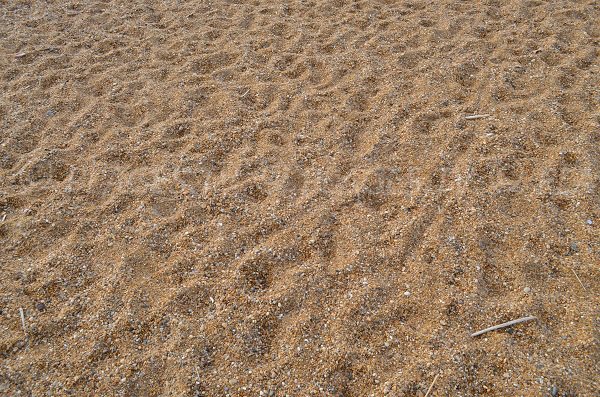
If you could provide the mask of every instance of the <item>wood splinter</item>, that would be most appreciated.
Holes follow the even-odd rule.
[[[507,327],[524,322],[535,320],[538,318],[534,316],[528,316],[526,317],[525,317],[510,321],[497,325],[478,331],[472,334],[471,333],[471,337],[475,337],[485,333],[503,328]]]
[[[25,335],[27,338],[27,332],[26,328],[25,319],[23,308],[19,308],[20,317],[21,321],[21,324]]]
[[[569,267],[571,271],[572,271],[579,283],[582,287],[583,289],[587,291],[587,289],[584,285],[579,277],[573,268]]]
[[[425,395],[425,397],[428,397],[433,388],[435,383],[437,380],[439,376],[439,372],[434,378],[430,386]]]
[[[486,118],[490,116],[490,114],[477,114],[475,115],[470,115],[463,117],[467,120],[473,120],[477,119]]]

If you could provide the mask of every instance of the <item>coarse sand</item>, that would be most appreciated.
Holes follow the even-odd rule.
[[[390,0],[181,0],[0,0],[0,396],[314,396],[357,397],[382,396],[600,396],[600,3],[595,0],[394,1]],[[472,337],[475,331],[527,316],[537,319]]]

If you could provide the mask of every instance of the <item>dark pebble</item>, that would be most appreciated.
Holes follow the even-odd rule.
[[[552,386],[551,391],[551,396],[553,397],[557,397],[558,395],[558,388],[556,386]]]
[[[46,310],[46,305],[42,302],[38,302],[36,305],[36,309],[41,312]]]

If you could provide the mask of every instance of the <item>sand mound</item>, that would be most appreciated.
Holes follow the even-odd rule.
[[[310,1],[63,1],[0,1],[0,395],[178,396],[424,396],[436,376],[431,396],[590,396],[598,392],[598,331],[600,236],[599,6],[595,1]],[[528,314],[539,320],[471,339],[471,332]]]

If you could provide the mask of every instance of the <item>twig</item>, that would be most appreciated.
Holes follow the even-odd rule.
[[[27,332],[26,328],[24,312],[22,308],[19,308],[20,317],[21,321],[21,324],[25,335],[27,338]]]
[[[430,386],[425,395],[425,397],[428,397],[435,383],[439,376],[439,372],[434,378]]]
[[[490,116],[490,114],[478,114],[474,115],[471,115],[463,117],[467,120],[473,120],[477,119],[486,118]]]
[[[574,269],[569,266],[569,267],[575,276],[582,287],[583,289],[587,291],[586,287],[584,285],[577,274],[574,270]]]
[[[239,97],[241,98],[245,97],[250,91],[250,89],[249,89]]]
[[[507,322],[487,328],[476,332],[470,335],[473,337],[475,337],[488,332],[507,327],[520,323],[529,321],[537,319],[537,317],[533,316],[529,316]]]

